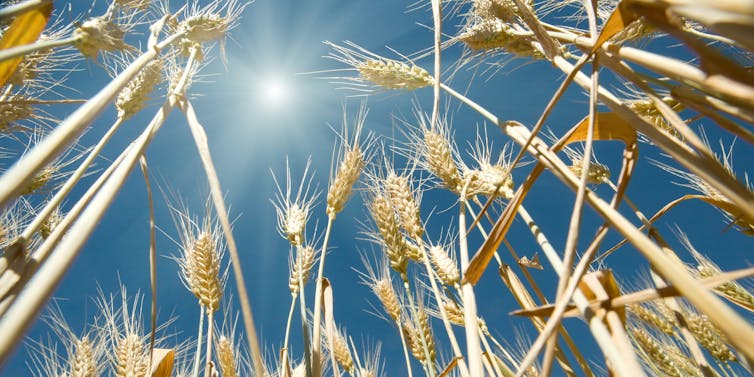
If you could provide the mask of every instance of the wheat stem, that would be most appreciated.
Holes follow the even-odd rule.
[[[11,245],[5,253],[12,262],[11,267],[0,276],[0,296],[3,300],[0,304],[0,315],[4,314],[15,298],[29,280],[36,272],[39,266],[45,261],[72,224],[107,180],[128,154],[131,148],[129,145],[119,156],[100,176],[88,189],[50,234],[38,248],[31,253],[29,261],[17,258],[22,254],[26,255],[27,251],[24,243],[16,243]]]
[[[435,366],[429,348],[429,343],[424,332],[419,330],[419,336],[423,351],[425,355],[424,356],[423,365],[425,369],[425,373],[430,377],[435,377],[436,373]],[[412,314],[411,318],[414,323],[411,325],[415,328],[420,329],[416,322],[420,319],[418,309],[414,302],[413,295],[410,286],[410,282],[406,273],[404,271],[401,276],[408,300],[410,309]]]
[[[315,291],[315,298],[313,318],[313,337],[312,351],[314,359],[319,361],[320,351],[320,330],[322,298],[322,280],[324,273],[324,265],[327,249],[332,227],[335,217],[335,213],[328,215],[328,220],[318,263],[318,270]],[[318,363],[314,368],[315,373],[312,377],[318,377],[322,374]]]
[[[489,338],[498,350],[511,364],[515,366],[518,362],[516,358],[515,359],[509,350],[504,347],[503,346],[498,340],[491,336]],[[510,372],[506,377],[513,375],[513,372]]]
[[[402,328],[400,321],[397,318],[395,322],[400,336],[400,337],[404,355],[407,371],[407,377],[413,377],[412,372],[411,364],[408,350],[405,337]]]
[[[177,33],[170,36],[138,57],[122,72],[94,96],[70,115],[22,158],[15,163],[0,177],[0,208],[5,207],[33,178],[42,169],[64,150],[73,143],[84,130],[130,81],[138,74],[140,70],[159,55],[160,51],[182,37],[184,33]]]
[[[572,212],[566,241],[563,264],[566,267],[559,279],[556,294],[556,302],[563,300],[571,301],[563,296],[568,282],[571,276],[571,270],[574,260],[578,243],[586,191],[586,187],[589,175],[589,168],[591,161],[596,115],[598,76],[598,60],[596,56],[592,62],[592,85],[590,89],[589,116],[586,144],[584,148],[584,156],[582,160],[581,174],[576,194],[576,198]],[[558,332],[554,331],[548,341],[543,362],[542,372],[545,376],[550,374],[555,350],[557,343]],[[594,41],[597,37],[596,16],[589,0],[584,0],[585,5],[588,15],[590,32]]]
[[[735,81],[724,75],[708,75],[704,71],[678,59],[627,46],[618,46],[607,42],[600,48],[601,52],[613,54],[617,57],[640,65],[666,77],[695,88],[716,97],[721,97],[749,109],[754,109],[754,88],[743,83]],[[550,32],[551,36],[566,42],[573,43],[582,48],[591,49],[593,45],[590,40],[571,33]]]
[[[647,227],[651,228],[651,223],[630,198],[624,195],[623,199],[636,216],[643,224],[640,229]],[[606,257],[611,254],[628,241],[625,239],[623,239],[614,246],[604,252],[594,259],[598,263],[602,263]],[[607,184],[613,191],[617,192],[618,188],[611,180],[607,180]]]
[[[575,345],[572,338],[568,333],[565,328],[561,327],[560,332],[567,344],[586,376],[592,377],[593,374],[582,354]],[[519,264],[519,266],[529,282],[538,297],[543,304],[547,302],[544,295],[527,269]],[[508,240],[503,240],[504,243],[514,259],[518,261],[520,258],[510,244]],[[476,225],[485,240],[488,236],[482,225],[479,221],[475,221]],[[478,219],[471,206],[467,201],[467,209],[473,218]],[[495,256],[499,266],[502,266],[502,262],[496,250]],[[483,206],[476,196],[474,199],[479,206]],[[488,217],[488,221],[493,222],[491,218]],[[496,343],[494,337],[490,338]]]
[[[206,349],[205,368],[204,377],[210,377],[211,370],[212,352],[213,346],[214,324],[213,317],[214,319],[214,310],[211,309],[207,311],[207,334]]]
[[[466,206],[467,210],[474,220],[471,225],[471,227],[476,227],[485,240],[488,236],[480,221],[482,216],[489,215],[481,212],[477,215],[471,205],[468,201],[464,201]],[[503,265],[502,259],[497,251],[494,252],[494,257],[499,266]],[[482,205],[478,198],[475,195],[473,199],[485,212],[487,211],[483,208],[486,204]],[[493,202],[489,201],[487,202],[490,204]]]
[[[200,304],[199,326],[197,332],[197,340],[193,366],[192,377],[199,377],[199,364],[200,364],[203,342],[203,334],[204,324],[205,310],[206,310],[205,306]]]
[[[53,197],[49,199],[42,210],[41,210],[20,236],[24,242],[28,242],[39,229],[43,223],[60,204],[70,192],[84,174],[91,164],[121,125],[124,119],[119,116],[113,124],[97,143],[86,158],[56,193]]]
[[[210,187],[213,203],[221,224],[231,258],[231,262],[241,305],[245,329],[256,375],[264,376],[264,367],[255,326],[253,314],[241,266],[239,254],[233,234],[219,181],[209,149],[206,133],[197,118],[193,107],[189,101],[184,99],[181,104],[184,110],[190,129],[195,141]],[[196,50],[192,50],[192,56]]]
[[[296,304],[297,294],[293,294],[290,305],[286,324],[286,328],[283,346],[284,354],[281,354],[281,358],[279,364],[284,371],[288,370],[289,367],[288,356],[287,357],[288,352],[290,332],[294,310]]]
[[[585,317],[592,332],[598,344],[607,358],[614,365],[616,372],[628,371],[625,359],[616,348],[609,331],[601,320],[588,305],[588,300],[580,290],[576,290],[573,295],[573,300],[581,312]],[[564,264],[546,237],[541,231],[525,208],[521,206],[518,211],[518,213],[527,225],[543,252],[557,274],[560,275],[565,268]],[[519,366],[519,371],[523,371],[527,366],[524,362],[529,363],[533,360],[524,360]]]
[[[668,88],[671,92],[672,97],[688,105],[695,106],[705,105],[717,110],[728,114],[749,123],[754,123],[754,112],[750,109],[746,109],[715,97],[704,93],[700,93],[693,89],[688,87],[677,85],[672,85],[665,81],[659,80],[639,72],[635,73],[644,79],[648,82]]]
[[[442,32],[442,13],[441,0],[431,0],[431,4],[434,27],[434,71],[433,94],[433,106],[430,127],[435,128],[437,124],[439,116],[440,97],[441,67],[441,54]]]
[[[657,129],[625,106],[614,96],[604,88],[599,87],[600,100],[622,118],[628,122],[639,131],[645,134],[656,144],[692,172],[702,178],[737,205],[747,218],[754,219],[754,198],[749,190],[729,174],[712,156],[707,147],[701,148],[701,156],[695,153],[676,139]],[[709,75],[698,69],[678,60],[629,47],[619,47],[607,57],[615,57],[635,62],[659,73],[707,92],[714,96],[720,93],[728,93],[729,100],[747,109],[754,109],[754,89],[744,84],[732,82],[723,75]],[[573,72],[574,66],[561,57],[556,57],[552,62],[565,73]],[[591,80],[579,71],[575,77],[576,82],[585,89],[591,87]],[[592,46],[582,38],[574,37],[573,41],[579,41],[586,49]],[[611,45],[607,42],[602,49],[606,49]]]
[[[471,283],[467,282],[462,285],[462,292],[467,349],[467,353],[469,372],[470,377],[482,377],[484,372],[482,362],[482,355],[479,338],[475,295]],[[464,277],[469,264],[469,258],[467,238],[467,233],[465,197],[466,188],[464,188],[459,198],[463,204],[459,206],[459,215],[458,220],[459,228],[458,232],[459,236],[459,246],[461,270],[464,272]]]
[[[157,325],[157,286],[156,253],[156,235],[154,203],[146,158],[142,155],[139,162],[144,177],[148,199],[150,220],[149,221],[150,244],[149,257],[149,262],[151,297],[150,324],[149,361],[147,366],[147,370],[152,370],[152,361],[154,350]]]
[[[316,363],[318,371],[320,366],[319,358],[315,358],[312,352],[311,347],[312,341],[309,337],[309,331],[306,310],[306,293],[304,290],[304,276],[307,274],[299,273],[296,276],[296,284],[298,284],[299,296],[299,309],[301,313],[301,330],[304,340],[304,358],[306,365],[306,373],[307,377],[312,377],[312,373],[314,373],[314,366]],[[302,252],[301,247],[297,247],[296,254],[298,255]],[[322,299],[319,296],[314,298],[318,301]],[[304,268],[298,267],[300,272]],[[303,258],[298,261],[302,262]]]
[[[453,352],[458,359],[459,369],[462,376],[467,377],[469,376],[468,366],[466,364],[451,325],[448,319],[448,315],[442,302],[442,296],[437,285],[435,277],[435,273],[430,261],[428,253],[426,251],[423,241],[419,236],[414,239],[417,241],[418,247],[421,251],[423,256],[424,265],[427,271],[427,275],[430,282],[431,288],[436,300],[443,324],[449,339]]]
[[[490,375],[501,377],[512,374],[511,370],[506,370],[507,374],[504,374],[502,370],[500,369],[500,365],[491,358],[495,357],[493,352],[488,342],[484,333],[479,328],[480,334],[480,340],[488,356],[483,359],[490,358],[490,362],[491,366],[495,373],[490,373]]]
[[[52,0],[27,0],[21,2],[3,7],[0,11],[0,20],[17,16],[26,12],[52,3]]]
[[[325,320],[327,328],[325,336],[327,339],[329,350],[333,377],[341,377],[339,362],[340,364],[348,374],[349,370],[346,363],[350,360],[350,371],[353,372],[353,359],[347,359],[352,357],[348,349],[347,344],[344,339],[342,344],[335,344],[343,339],[335,339],[340,335],[335,333],[339,330],[332,328],[334,324],[326,319]],[[337,348],[344,345],[345,345],[345,350]],[[339,359],[339,355],[343,357],[343,359]]]
[[[145,130],[136,140],[122,161],[95,195],[89,204],[69,230],[68,237],[63,238],[54,251],[29,281],[0,320],[0,333],[6,334],[0,341],[0,364],[7,358],[12,347],[31,323],[28,319],[36,315],[84,245],[127,178],[139,158],[144,152],[154,136],[177,101],[177,94],[171,94],[168,100],[158,112]],[[185,87],[190,70],[186,68],[176,89],[176,93],[181,93]],[[55,146],[58,141],[64,141],[66,132],[63,130],[63,139],[54,138],[48,143]],[[195,62],[193,53],[187,63],[187,68],[191,68]],[[51,135],[61,129],[62,124]],[[14,167],[18,168],[23,164],[18,164]],[[39,157],[46,152],[39,152]],[[5,174],[0,180],[5,179]]]
[[[39,41],[30,44],[22,45],[0,50],[0,62],[19,57],[42,50],[46,50],[75,43],[79,39],[75,37],[62,38],[64,39]]]
[[[312,341],[309,337],[309,333],[306,309],[304,285],[302,277],[303,274],[299,274],[298,279],[299,283],[299,304],[302,327],[302,333],[304,350],[306,373],[306,377],[313,377],[312,348]],[[319,364],[318,358],[315,363]]]

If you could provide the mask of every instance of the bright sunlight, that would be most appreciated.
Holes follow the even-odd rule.
[[[290,95],[288,84],[285,79],[279,76],[268,76],[260,81],[259,92],[262,101],[269,107],[278,107],[289,101]]]

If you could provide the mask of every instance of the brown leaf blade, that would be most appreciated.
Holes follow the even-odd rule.
[[[528,190],[536,179],[544,169],[543,165],[538,164],[530,174],[526,181],[517,191],[506,207],[503,213],[493,226],[483,244],[471,260],[466,270],[463,275],[463,284],[469,283],[474,284],[478,282],[500,244],[505,237]]]
[[[616,8],[610,16],[608,20],[603,27],[597,40],[597,41],[592,48],[589,54],[591,55],[613,36],[626,28],[630,24],[638,19],[638,16],[633,12],[627,9],[627,8],[622,1]]]
[[[594,140],[618,140],[623,141],[627,146],[635,143],[637,139],[637,134],[634,128],[622,118],[613,112],[599,112],[594,125]],[[590,118],[587,116],[578,123],[569,133],[569,135],[562,144],[563,145],[587,140],[588,132],[588,127]]]
[[[453,371],[456,367],[459,359],[459,357],[454,357],[449,363],[438,377],[445,377],[450,376]]]

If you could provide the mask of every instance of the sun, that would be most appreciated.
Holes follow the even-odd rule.
[[[261,96],[261,100],[267,107],[278,107],[286,103],[290,100],[290,95],[289,86],[286,80],[280,76],[268,76],[261,80],[259,90],[259,95]]]

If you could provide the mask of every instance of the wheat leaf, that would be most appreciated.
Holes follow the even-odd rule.
[[[37,40],[45,27],[52,11],[52,3],[26,12],[16,17],[6,31],[0,41],[0,50],[3,50],[31,43]],[[0,63],[0,87],[4,85],[10,77],[15,71],[17,67],[23,59],[23,56],[15,58],[9,59]]]
[[[172,376],[172,374],[174,363],[175,351],[172,349],[156,348],[154,350],[152,362],[152,369],[150,373],[150,377],[168,377]]]
[[[621,31],[634,21],[638,19],[638,16],[633,12],[629,11],[622,1],[611,15],[603,27],[596,42],[589,53],[591,55],[613,36]]]

